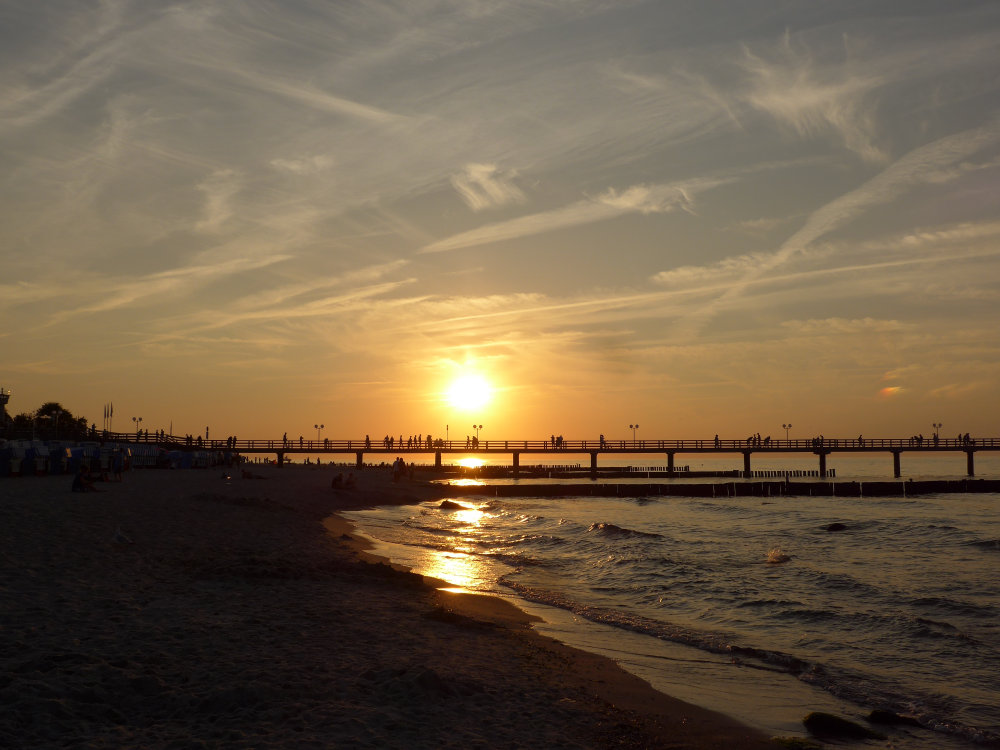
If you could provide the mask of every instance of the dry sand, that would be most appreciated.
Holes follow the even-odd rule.
[[[531,631],[527,616],[500,599],[435,591],[421,577],[366,558],[344,521],[325,520],[333,511],[371,504],[409,502],[432,496],[426,484],[393,484],[386,472],[366,469],[356,490],[331,490],[332,468],[254,468],[262,479],[221,479],[222,469],[130,472],[122,483],[98,483],[103,493],[70,493],[71,476],[4,478],[0,487],[0,747],[316,748],[751,748],[772,746],[765,737],[726,718],[665,696],[606,659],[563,646]]]

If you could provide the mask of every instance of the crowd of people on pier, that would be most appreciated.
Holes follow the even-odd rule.
[[[411,435],[404,440],[402,433],[396,442],[395,436],[387,435],[382,439],[383,447],[388,450],[392,450],[397,447],[400,449],[405,448],[409,450],[425,448],[432,449],[435,447],[443,447],[444,441],[440,439],[434,440],[430,434],[424,436],[423,434]],[[365,441],[365,447],[370,449],[371,445],[370,437],[366,434]],[[468,441],[466,447],[468,447]]]

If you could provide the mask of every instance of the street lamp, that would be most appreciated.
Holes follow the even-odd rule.
[[[476,432],[476,438],[478,442],[479,436],[479,432],[483,427],[482,423],[478,425],[474,424],[473,423],[472,427]]]
[[[936,423],[932,423],[932,427],[934,428],[935,432],[935,438],[939,438],[939,430],[943,425],[944,424],[935,422]]]
[[[791,423],[785,424],[783,422],[782,427],[786,432],[786,442],[788,439],[788,432],[793,425]]]
[[[144,418],[140,417],[132,417],[132,421],[136,424],[136,435],[138,439],[141,428],[141,424]]]
[[[321,431],[325,428],[325,424],[314,424],[314,428],[317,429],[317,439],[318,441],[321,437]]]
[[[636,440],[636,431],[639,427],[638,423],[634,424],[630,424],[629,427],[633,432],[633,447],[635,446]]]

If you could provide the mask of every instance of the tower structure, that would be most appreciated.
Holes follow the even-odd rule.
[[[0,386],[0,429],[6,428],[11,419],[7,414],[6,410],[6,406],[9,401],[11,393],[10,391]]]

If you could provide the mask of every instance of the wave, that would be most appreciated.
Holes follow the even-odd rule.
[[[910,604],[916,607],[936,610],[969,617],[986,619],[996,617],[998,613],[996,607],[989,605],[983,605],[960,601],[950,598],[933,596],[935,597],[922,597],[911,600]]]
[[[534,534],[529,533],[508,539],[507,543],[513,545],[535,545],[541,548],[554,547],[559,547],[568,544],[568,540],[564,537],[552,534]]]
[[[587,531],[611,538],[628,538],[633,537],[656,538],[662,538],[661,534],[640,531],[621,527],[614,524],[603,522],[591,524]]]
[[[976,540],[968,543],[970,546],[990,551],[995,551],[1000,552],[1000,539],[985,540]]]
[[[498,578],[498,583],[514,591],[526,600],[567,610],[584,619],[692,647],[707,652],[731,656],[733,662],[743,667],[790,674],[804,682],[857,705],[913,716],[921,727],[993,746],[1000,743],[1000,734],[958,722],[954,718],[953,699],[942,695],[901,695],[895,685],[847,668],[836,668],[780,651],[736,644],[728,634],[697,630],[672,623],[610,608],[586,605],[558,592],[526,586],[505,575]]]
[[[541,568],[550,567],[551,563],[546,560],[525,555],[524,554],[498,551],[488,551],[483,553],[486,557],[515,569],[526,567],[536,567]]]

